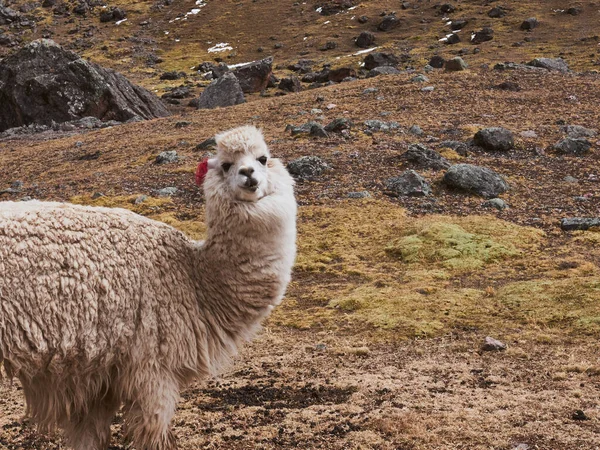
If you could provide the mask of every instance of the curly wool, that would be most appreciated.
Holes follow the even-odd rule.
[[[206,182],[208,237],[203,243],[189,240],[184,234],[167,225],[121,209],[98,208],[51,202],[0,202],[0,358],[8,375],[20,378],[31,416],[44,428],[64,427],[70,443],[77,449],[107,449],[111,419],[123,402],[126,427],[137,448],[160,449],[176,448],[169,424],[176,407],[179,390],[194,378],[212,375],[235,353],[240,343],[252,337],[262,321],[281,300],[289,281],[295,254],[295,224],[296,206],[293,194],[293,181],[279,160],[269,160],[269,194],[256,202],[234,201],[223,188],[216,174],[207,173]],[[250,128],[238,138],[244,140],[256,138]]]

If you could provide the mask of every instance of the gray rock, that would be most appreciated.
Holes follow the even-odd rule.
[[[561,229],[565,231],[580,230],[584,230],[595,229],[600,228],[600,217],[592,218],[587,218],[576,217],[572,218],[563,218],[560,223]]]
[[[488,17],[493,18],[501,18],[505,16],[506,14],[506,9],[502,7],[498,6],[497,6],[495,7],[494,7],[487,13]]]
[[[145,195],[140,195],[134,200],[134,204],[137,205],[138,205],[146,201],[148,197]]]
[[[369,71],[365,77],[370,78],[381,75],[389,75],[391,74],[394,75],[402,73],[397,69],[395,67],[389,66],[380,66],[382,67],[377,67]]]
[[[320,126],[320,124],[316,122],[312,121],[309,121],[299,126],[289,125],[286,126],[286,131],[290,131],[292,136],[294,136],[302,134],[310,134],[313,127],[314,126]]]
[[[232,72],[239,81],[243,93],[251,93],[263,91],[268,85],[272,71],[273,57],[269,57],[262,60],[256,61],[237,68]]]
[[[514,147],[514,138],[513,134],[510,130],[500,127],[491,127],[489,128],[483,129],[477,132],[474,137],[474,143],[486,150],[495,151],[508,151]]]
[[[19,192],[22,189],[24,185],[22,181],[18,180],[16,180],[11,183],[11,190],[12,188],[15,192]]]
[[[51,40],[42,39],[31,42],[14,54],[0,61],[0,131],[31,124],[48,125],[76,120],[91,116],[103,121],[115,120],[122,122],[135,118],[148,119],[170,115],[168,111],[161,101],[153,93],[133,84],[120,74],[87,61],[70,51],[65,50]]]
[[[408,150],[400,156],[400,159],[409,163],[419,168],[426,168],[436,170],[448,169],[451,165],[449,161],[447,160],[437,152],[429,148],[422,144],[413,144],[408,146]]]
[[[508,206],[505,201],[499,198],[492,198],[482,203],[482,206],[486,208],[494,208],[498,210],[503,210],[508,209]]]
[[[99,192],[94,192],[94,193],[91,197],[92,201],[93,200],[106,196],[103,193]]]
[[[360,33],[355,42],[356,45],[361,48],[368,48],[372,46],[374,44],[375,40],[375,36],[374,34],[367,31],[364,31]]]
[[[417,83],[429,82],[429,78],[424,75],[420,74],[415,76],[409,81]]]
[[[400,175],[400,176],[388,179],[385,184],[387,189],[392,195],[399,196],[426,196],[431,195],[431,187],[423,177],[413,170],[407,170]]]
[[[438,55],[434,55],[429,61],[428,65],[429,65],[434,68],[439,68],[437,69],[443,68],[446,61],[444,58]]]
[[[593,129],[589,129],[582,126],[576,125],[566,125],[561,128],[562,131],[566,133],[569,137],[577,139],[577,138],[594,137],[597,135],[597,131]]]
[[[397,122],[393,121],[389,122],[386,122],[375,119],[376,120],[366,120],[364,123],[368,130],[368,131],[373,132],[381,131],[386,132],[397,129],[401,126]]]
[[[574,177],[570,176],[565,176],[563,180],[566,182],[571,183],[578,183],[578,179]]]
[[[423,135],[423,130],[417,125],[412,125],[408,130],[409,133],[414,135],[419,136]]]
[[[336,118],[325,127],[326,132],[340,132],[344,130],[347,130],[352,128],[353,124],[349,119],[343,118]]]
[[[216,141],[215,137],[212,137],[207,139],[195,146],[194,150],[197,151],[205,150],[216,147]]]
[[[378,52],[372,52],[367,55],[364,59],[364,68],[367,70],[371,70],[377,67],[386,66],[397,66],[400,62],[398,58],[394,54],[390,53]]]
[[[456,57],[446,61],[444,65],[444,69],[447,71],[459,71],[466,70],[468,67],[467,63],[460,57]]]
[[[291,77],[282,78],[279,83],[278,88],[281,90],[291,92],[301,92],[302,88],[300,81],[297,76],[289,76]]]
[[[484,28],[476,32],[472,35],[470,43],[474,44],[479,44],[492,40],[493,38],[494,33],[492,28],[488,27],[484,27]]]
[[[535,17],[531,17],[522,22],[520,26],[520,29],[524,31],[530,31],[537,27],[539,23],[537,19]]]
[[[325,129],[321,124],[315,123],[311,126],[310,133],[309,131],[310,136],[317,137],[327,138],[328,134]]]
[[[245,102],[245,100],[243,92],[239,82],[235,75],[231,73],[226,73],[206,87],[202,93],[199,100],[198,109],[211,109],[219,107],[225,107],[240,104]]]
[[[157,190],[157,194],[162,197],[169,197],[178,193],[178,188],[174,187],[167,187]]]
[[[520,136],[525,139],[536,139],[538,136],[536,132],[532,130],[527,130],[520,132]]]
[[[157,156],[155,160],[156,164],[163,164],[176,162],[179,160],[179,156],[175,150],[170,150],[172,151],[166,151],[162,152]]]
[[[25,196],[21,198],[20,201],[25,202],[33,200],[34,199],[30,196]]]
[[[362,191],[360,192],[349,192],[347,195],[348,198],[354,199],[358,199],[371,198],[371,194],[367,191]]]
[[[508,183],[498,174],[490,169],[469,164],[458,164],[449,168],[444,176],[443,181],[449,188],[454,188],[478,195],[485,198],[494,198],[510,189]]]
[[[383,18],[383,19],[378,26],[378,30],[380,31],[384,31],[385,32],[390,31],[400,25],[400,20],[394,15],[388,15]]]
[[[421,88],[421,91],[424,92],[433,92],[435,88],[433,87],[435,86],[428,86]]]
[[[506,350],[507,346],[507,345],[498,340],[494,339],[494,338],[487,336],[485,339],[484,343],[482,346],[482,350],[485,351],[501,351]]]
[[[468,148],[466,144],[460,141],[446,140],[448,141],[443,141],[440,143],[440,147],[445,148],[449,148],[455,151],[460,155],[463,156],[467,156],[468,152]]]
[[[550,71],[556,71],[560,72],[565,73],[570,71],[569,67],[567,63],[564,59],[560,58],[537,58],[527,63],[528,66],[546,69]]]
[[[319,176],[328,169],[331,167],[328,164],[320,158],[316,156],[305,156],[290,162],[287,167],[290,174],[297,178],[305,180],[310,180]]]
[[[363,90],[363,94],[371,94],[376,93],[380,90],[378,88],[372,87],[371,88],[367,88]]]
[[[591,148],[591,144],[588,140],[584,139],[576,139],[568,137],[553,145],[553,149],[557,151],[557,153],[565,155],[581,156],[587,154]]]

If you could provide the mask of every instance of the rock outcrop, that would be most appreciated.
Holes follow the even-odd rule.
[[[70,121],[91,116],[104,121],[123,121],[155,118],[169,115],[168,111],[159,98],[147,90],[133,84],[120,74],[112,70],[103,68],[83,59],[73,52],[64,49],[51,40],[43,39],[29,43],[16,53],[0,61],[0,131],[31,124],[48,125]]]

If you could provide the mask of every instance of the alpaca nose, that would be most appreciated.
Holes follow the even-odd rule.
[[[255,170],[251,167],[243,167],[241,168],[240,168],[238,173],[242,175],[244,175],[250,179]]]
[[[250,188],[255,187],[258,185],[258,181],[257,179],[250,176],[248,176],[244,184],[245,186]]]

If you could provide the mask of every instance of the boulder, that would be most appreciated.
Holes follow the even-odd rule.
[[[324,129],[328,132],[340,132],[352,128],[353,124],[349,119],[343,118],[336,118],[328,124]]]
[[[0,2],[0,25],[7,25],[12,23],[16,21],[21,17],[20,13],[10,8],[5,6]]]
[[[443,42],[448,45],[452,45],[461,42],[460,36],[459,35],[455,33],[452,33],[443,38]]]
[[[423,177],[413,170],[407,170],[400,175],[400,176],[388,179],[385,184],[388,191],[391,195],[398,196],[426,196],[431,195],[431,187]]]
[[[428,148],[422,144],[412,144],[414,145],[409,145],[408,150],[400,156],[400,159],[405,161],[419,168],[425,168],[437,170],[448,169],[451,165],[449,161],[447,160],[437,152]]]
[[[262,92],[268,85],[272,70],[273,57],[269,57],[262,60],[250,63],[235,69],[233,73],[239,81],[239,83],[244,93]]]
[[[355,42],[356,46],[360,47],[361,48],[367,48],[371,47],[374,43],[375,42],[375,38],[374,34],[366,31],[364,31],[360,33],[360,35],[356,38]]]
[[[497,7],[494,7],[487,13],[488,17],[493,18],[501,18],[507,15],[506,9],[500,6],[495,6]]]
[[[492,40],[494,32],[492,28],[488,27],[485,27],[480,30],[472,34],[471,39],[471,43],[474,44],[480,44],[484,42]]]
[[[474,143],[486,150],[495,151],[507,151],[514,147],[514,138],[513,134],[510,130],[500,127],[491,127],[478,131],[474,136]]]
[[[345,67],[331,70],[328,73],[328,80],[338,83],[349,77],[356,77],[356,72],[353,68]]]
[[[282,78],[279,83],[278,88],[281,90],[291,92],[300,92],[302,88],[300,81],[297,76],[289,76],[291,77]]]
[[[399,70],[394,67],[390,66],[381,66],[375,68],[371,70],[367,73],[366,77],[369,78],[381,75],[398,74],[402,73]]]
[[[451,30],[455,31],[463,29],[468,23],[468,19],[457,19],[451,21],[450,26]]]
[[[439,68],[443,68],[446,60],[441,56],[437,55],[433,55],[435,56],[432,56],[428,63],[431,67],[441,69]]]
[[[244,94],[237,77],[232,72],[227,72],[204,89],[199,100],[198,109],[212,109],[218,107],[224,107],[237,105],[245,102]]]
[[[566,125],[562,127],[561,126],[561,130],[566,133],[569,137],[577,139],[577,138],[594,137],[597,135],[597,130],[591,129],[578,125]]]
[[[390,31],[400,25],[400,20],[394,15],[388,15],[383,18],[383,19],[378,26],[378,30],[381,31],[385,32]]]
[[[14,54],[0,61],[0,114],[0,131],[33,123],[47,125],[80,119],[87,116],[92,116],[104,121],[114,120],[122,122],[134,119],[148,119],[167,116],[169,112],[161,101],[153,93],[133,84],[120,74],[112,70],[103,68],[81,58],[73,52],[65,50],[53,41],[42,39],[30,43]]]
[[[400,62],[398,58],[394,54],[390,53],[378,52],[374,52],[367,55],[364,60],[364,68],[367,70],[371,70],[377,67],[386,66],[397,66]]]
[[[116,7],[112,7],[112,8],[106,11],[101,12],[100,17],[100,22],[106,23],[107,22],[123,20],[126,16],[126,12],[120,8]]]
[[[510,185],[498,174],[490,169],[469,164],[458,164],[449,168],[444,176],[443,181],[449,188],[454,188],[478,195],[485,198],[494,198],[508,190]]]
[[[449,60],[445,61],[444,65],[444,69],[447,71],[459,71],[466,70],[468,67],[467,63],[460,57],[456,57]]]
[[[289,163],[287,167],[290,174],[297,178],[305,180],[311,180],[321,175],[326,170],[330,168],[330,166],[317,156],[304,156]]]
[[[547,69],[547,70],[552,71],[556,71],[566,73],[570,70],[568,65],[566,61],[561,58],[537,58],[526,64],[529,66]]]
[[[442,4],[440,7],[440,11],[445,14],[452,13],[456,11],[456,7],[451,4]]]
[[[579,230],[600,229],[600,217],[590,217],[586,218],[580,217],[574,217],[572,218],[563,218],[561,221],[561,229],[565,231]]]
[[[520,26],[520,29],[524,31],[530,31],[537,27],[539,22],[538,21],[535,17],[531,17],[522,22]]]
[[[584,155],[588,153],[591,147],[590,143],[587,139],[581,138],[574,138],[568,137],[556,143],[553,147],[557,153],[565,155],[580,156]]]

